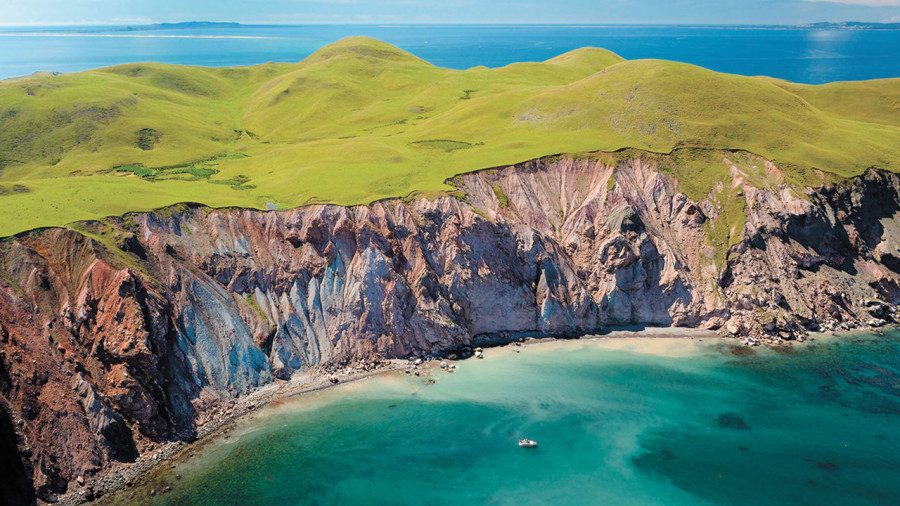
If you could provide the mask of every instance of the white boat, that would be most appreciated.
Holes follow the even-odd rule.
[[[533,448],[537,447],[537,442],[526,438],[524,439],[520,439],[517,444],[521,447],[528,448]]]

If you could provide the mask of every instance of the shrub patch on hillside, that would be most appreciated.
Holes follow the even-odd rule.
[[[254,186],[245,184],[249,181],[249,177],[241,175],[230,179],[214,181],[209,179],[220,172],[217,167],[221,161],[247,157],[242,154],[226,154],[182,165],[158,167],[147,167],[139,164],[135,164],[119,166],[101,173],[115,173],[125,175],[133,175],[151,182],[166,180],[200,181],[205,180],[210,183],[230,185],[237,189],[243,189],[254,188]]]
[[[21,194],[30,193],[31,189],[27,186],[20,184],[15,184],[10,187],[0,185],[0,196],[3,196],[13,194]]]
[[[411,142],[410,145],[423,148],[439,149],[447,152],[451,152],[457,150],[472,148],[473,144],[465,142],[445,139],[434,139],[432,140],[424,140]]]
[[[161,135],[157,130],[150,128],[143,128],[137,132],[137,146],[144,151],[148,151],[153,149],[155,145],[159,143]]]
[[[210,180],[209,182],[213,184],[220,184],[227,185],[233,187],[231,188],[237,190],[252,189],[256,186],[247,184],[250,180],[249,176],[242,175],[238,175],[229,179],[221,180]]]

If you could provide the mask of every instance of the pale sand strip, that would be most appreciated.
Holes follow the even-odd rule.
[[[159,483],[160,494],[164,485],[160,480],[160,475],[171,466],[191,458],[206,446],[220,441],[235,429],[237,423],[263,407],[296,400],[304,394],[332,388],[373,376],[393,372],[397,373],[407,367],[407,361],[394,359],[386,366],[375,370],[340,376],[340,383],[333,385],[324,374],[308,373],[283,382],[267,385],[244,397],[235,400],[234,406],[225,413],[205,424],[198,432],[198,439],[193,443],[178,442],[168,443],[153,452],[144,454],[134,463],[118,465],[107,470],[88,484],[104,492],[98,504],[127,504],[135,500],[129,494],[135,490],[144,490]],[[723,339],[712,331],[677,327],[625,327],[611,329],[601,334],[587,335],[575,339],[543,338],[526,338],[524,343],[532,352],[549,351],[558,347],[576,344],[668,356],[689,356],[696,352],[695,346],[685,346],[684,339]],[[61,498],[60,504],[80,504],[84,499],[74,483],[72,491]],[[494,347],[494,353],[512,353],[516,342]],[[424,371],[439,369],[439,360],[431,360],[419,366]]]

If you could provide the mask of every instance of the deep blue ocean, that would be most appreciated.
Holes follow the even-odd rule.
[[[251,26],[129,31],[106,27],[0,28],[0,78],[28,75],[36,71],[74,72],[123,63],[145,61],[210,66],[232,66],[299,61],[322,46],[352,35],[370,36],[393,44],[439,66],[460,69],[481,65],[495,67],[521,61],[542,61],[579,47],[596,46],[611,50],[628,59],[654,58],[686,62],[723,72],[747,75],[766,75],[803,83],[817,84],[834,81],[900,77],[900,31],[660,26],[412,26],[319,25],[313,26]]]

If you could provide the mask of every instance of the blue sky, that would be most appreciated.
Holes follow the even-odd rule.
[[[576,24],[791,24],[822,21],[859,21],[900,22],[900,0],[424,0],[94,0],[0,0],[0,25],[85,24],[140,24],[194,20],[233,21],[245,23],[306,24],[331,23],[465,23]]]

